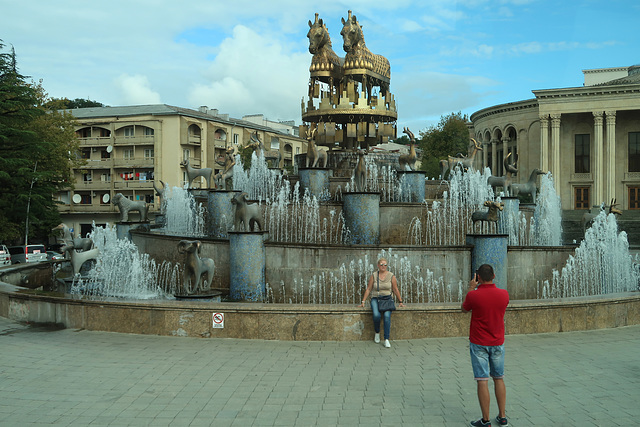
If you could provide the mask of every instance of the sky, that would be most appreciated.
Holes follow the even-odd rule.
[[[468,115],[490,106],[534,98],[533,90],[583,86],[583,70],[640,64],[638,23],[640,4],[637,0],[459,0],[354,0],[349,2],[329,0],[311,2],[304,0],[198,0],[172,1],[158,0],[60,1],[32,0],[23,2],[0,0],[0,37],[6,50],[14,46],[20,73],[41,83],[51,97],[89,99],[113,106],[162,103],[192,109],[205,105],[236,118],[251,114],[263,114],[269,120],[292,120],[301,125],[301,100],[307,93],[311,55],[308,51],[307,31],[317,12],[330,32],[334,51],[344,57],[340,31],[350,9],[363,27],[367,48],[388,58],[391,65],[391,89],[398,106],[398,128],[408,127],[415,133],[437,124],[442,116],[458,111]]]

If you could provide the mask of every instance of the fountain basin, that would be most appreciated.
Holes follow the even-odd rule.
[[[31,291],[6,283],[0,283],[0,316],[21,322],[42,322],[63,324],[66,328],[125,333],[212,338],[235,338],[250,339],[331,341],[370,340],[374,334],[370,309],[363,309],[353,305],[234,303],[219,303],[181,300],[129,301],[97,301],[50,295],[42,292]],[[507,334],[548,333],[600,329],[640,324],[640,292],[590,297],[568,298],[560,300],[512,300],[505,316]],[[412,304],[395,312],[392,317],[392,339],[408,339],[467,336],[470,315],[461,312],[459,303]],[[212,317],[214,313],[224,313],[224,328],[213,328]]]

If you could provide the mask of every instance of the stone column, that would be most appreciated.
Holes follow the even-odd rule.
[[[608,161],[606,201],[610,201],[616,198],[616,131],[615,127],[616,123],[616,110],[611,111],[606,111],[607,158]]]
[[[604,200],[604,186],[603,182],[604,178],[604,172],[603,165],[604,167],[603,152],[603,111],[593,111],[594,121],[594,166],[593,170],[594,184],[594,193],[591,205],[596,205],[602,203]]]
[[[511,139],[510,137],[506,136],[505,135],[502,139],[503,149],[502,153],[504,154],[500,160],[500,168],[502,171],[501,177],[502,176],[506,175],[506,171],[504,168],[504,161],[505,159],[508,155],[509,147],[509,143]]]
[[[500,142],[496,139],[492,139],[491,141],[492,159],[492,166],[491,164],[492,175],[497,176],[497,164],[499,164],[499,160],[497,158],[497,143]]]
[[[488,164],[488,152],[490,148],[490,143],[484,142],[483,145],[483,152],[482,154],[483,158],[483,162],[482,166],[483,170]]]
[[[492,266],[494,270],[495,278],[494,282],[498,288],[507,289],[507,282],[508,260],[507,256],[508,236],[503,234],[496,234],[492,235],[466,235],[466,244],[473,245],[471,256],[472,275],[482,264],[488,264]]]
[[[539,116],[540,120],[540,169],[546,172],[549,168],[548,154],[549,132],[549,114],[542,114]]]
[[[560,151],[560,132],[561,114],[551,114],[551,160],[550,169],[554,178],[555,190],[559,195],[559,188],[561,180]]]

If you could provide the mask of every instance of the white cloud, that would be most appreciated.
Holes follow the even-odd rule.
[[[189,100],[192,105],[208,105],[235,116],[240,116],[244,114],[263,113],[269,115],[271,119],[291,119],[300,120],[300,100],[307,91],[308,69],[311,57],[308,53],[287,51],[278,41],[239,24],[234,28],[232,36],[221,43],[217,54],[207,70],[203,73],[206,83],[196,84],[189,93]]]
[[[132,75],[122,74],[114,82],[117,90],[120,91],[120,98],[124,100],[124,105],[147,104],[156,104],[161,103],[161,98],[159,94],[151,89],[149,81],[147,77],[142,75]]]

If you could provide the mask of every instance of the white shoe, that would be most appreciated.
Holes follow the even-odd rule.
[[[385,339],[384,344],[385,348],[389,348],[391,347],[390,343],[388,339]]]
[[[380,343],[380,335],[379,333],[375,333],[374,340],[375,343]]]

